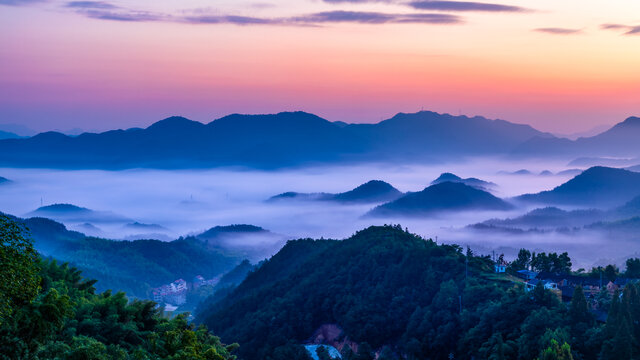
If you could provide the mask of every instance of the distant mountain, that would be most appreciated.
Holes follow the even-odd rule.
[[[621,206],[606,210],[590,209],[581,209],[568,211],[560,209],[556,207],[548,207],[536,209],[516,218],[506,219],[491,219],[478,224],[471,225],[471,227],[478,230],[487,230],[505,232],[517,232],[542,231],[585,228],[589,229],[604,228],[614,229],[624,227],[619,225],[628,223],[628,219],[640,216],[640,196],[639,196]]]
[[[365,203],[390,201],[402,196],[403,193],[398,190],[388,183],[380,180],[373,180],[361,185],[350,191],[342,193],[336,194],[333,196],[333,200],[343,202],[367,202]]]
[[[296,200],[311,201],[318,200],[322,201],[327,200],[331,200],[336,194],[324,193],[309,193],[289,192],[285,192],[271,197],[266,201],[273,202],[283,200]]]
[[[534,174],[530,171],[525,169],[521,169],[519,170],[510,172],[506,171],[499,171],[498,174],[503,175],[532,175]]]
[[[147,224],[136,222],[132,222],[134,223],[129,223],[124,226],[126,229],[130,230],[134,230],[141,231],[139,230],[148,231],[165,231],[169,230],[160,225],[156,224]]]
[[[0,140],[0,166],[37,166],[59,168],[103,168],[114,169],[138,167],[179,168],[226,166],[243,166],[269,168],[343,161],[352,162],[376,161],[415,162],[441,161],[462,156],[475,156],[507,153],[520,144],[534,137],[552,137],[528,126],[478,117],[455,116],[425,111],[413,114],[401,113],[377,124],[349,124],[328,121],[312,114],[301,112],[288,112],[271,115],[232,115],[204,124],[179,117],[168,118],[143,129],[115,130],[97,134],[86,133],[73,137],[54,132],[42,133],[27,139],[14,139]]]
[[[0,124],[0,131],[15,134],[19,137],[26,137],[35,135],[37,132],[23,125],[17,124]]]
[[[533,210],[522,216],[511,219],[500,220],[496,219],[487,220],[481,224],[490,226],[506,228],[517,228],[525,230],[534,229],[554,229],[564,227],[581,227],[601,220],[607,216],[605,211],[595,209],[566,211],[555,207],[547,207]]]
[[[1,184],[12,182],[8,179],[3,177],[0,177],[0,184]]]
[[[621,169],[602,167],[592,167],[565,183],[549,191],[545,191],[535,194],[528,194],[517,197],[518,200],[528,202],[552,205],[556,204],[567,205],[575,205],[595,207],[610,207],[619,205],[640,194],[640,173],[633,172]]]
[[[269,201],[292,199],[299,200],[310,200],[333,201],[345,203],[380,203],[395,200],[404,194],[388,183],[378,180],[372,180],[351,190],[346,192],[336,194],[324,193],[305,193],[287,192],[271,197]]]
[[[257,226],[244,224],[238,224],[234,225],[222,226],[217,226],[213,227],[202,233],[196,236],[201,239],[213,239],[217,238],[221,236],[232,234],[248,234],[246,233],[254,234],[259,233],[264,234],[269,233],[269,231]]]
[[[587,229],[592,230],[601,231],[605,231],[609,234],[614,233],[617,235],[631,235],[637,239],[640,238],[638,234],[640,230],[640,216],[636,216],[628,219],[613,221],[606,222],[606,221],[594,223],[586,227]]]
[[[248,259],[254,261],[260,261],[268,257],[276,252],[283,246],[286,241],[286,237],[282,235],[271,232],[258,226],[242,224],[237,225],[217,226],[212,228],[200,234],[194,236],[195,239],[208,249],[215,251],[218,250],[244,259]]]
[[[632,165],[636,163],[640,162],[638,159],[620,158],[594,157],[580,157],[570,162],[567,166],[590,167],[597,166],[616,167],[620,167]]]
[[[610,212],[614,217],[619,218],[640,216],[640,196],[638,196],[623,204],[623,205],[613,209]]]
[[[18,139],[23,137],[11,132],[2,131],[0,129],[0,140],[9,139]]]
[[[637,140],[640,136],[640,117],[629,117],[624,121],[616,125],[604,132],[594,136],[580,138],[574,141],[562,138],[548,137],[543,137],[537,136],[516,147],[512,154],[518,156],[571,157],[636,157],[640,156],[640,144]]]
[[[37,217],[44,217],[59,221],[81,223],[130,223],[133,221],[128,218],[111,212],[101,211],[96,211],[70,204],[53,204],[51,205],[41,207],[28,214],[28,216]]]
[[[636,172],[640,172],[640,165],[635,165],[633,166],[632,166],[625,168],[627,170]]]
[[[464,179],[452,173],[442,173],[438,178],[431,182],[431,185],[433,185],[445,182],[451,182],[462,183],[474,187],[481,189],[489,189],[496,186],[494,183],[485,181],[475,178],[468,178]]]
[[[378,206],[367,214],[371,216],[424,216],[442,212],[457,211],[480,210],[508,210],[512,208],[510,204],[485,191],[460,183],[448,182],[445,182],[434,185],[432,185],[419,192],[410,193],[394,201]]]
[[[575,176],[580,174],[584,171],[580,169],[568,169],[559,172],[555,175],[564,176]]]

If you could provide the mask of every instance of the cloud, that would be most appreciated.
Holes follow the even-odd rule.
[[[90,9],[114,9],[119,8],[112,4],[106,2],[100,1],[73,1],[66,3],[65,7],[69,8]]]
[[[620,30],[625,31],[624,34],[627,35],[640,35],[640,25],[636,26],[632,26],[620,24],[605,24],[601,25],[602,30],[603,29],[610,30]]]
[[[98,2],[84,2],[84,1],[70,7],[77,8],[76,12],[90,18],[105,20],[128,22],[149,22],[156,21],[177,22],[193,24],[229,24],[245,26],[258,25],[314,26],[332,23],[385,24],[400,24],[404,23],[425,24],[455,24],[464,22],[457,15],[425,13],[401,14],[374,12],[342,11],[328,11],[290,17],[257,17],[230,15],[210,15],[200,12],[195,14],[180,16],[173,16],[150,12],[132,11],[124,8],[110,7],[108,3]]]
[[[295,22],[310,23],[314,24],[323,23],[343,23],[345,22],[371,24],[400,23],[420,23],[443,24],[450,24],[463,22],[460,18],[454,15],[440,14],[394,14],[374,12],[338,11],[330,11],[328,12],[321,12],[291,19]]]
[[[393,2],[393,0],[322,0],[323,2],[333,4],[346,4],[344,3],[350,4],[371,3],[377,2],[381,2],[388,3]]]
[[[490,3],[471,2],[461,1],[429,0],[419,0],[410,2],[407,4],[415,9],[423,10],[444,11],[495,12],[525,12],[530,10],[517,6],[506,5]]]
[[[163,15],[148,12],[126,11],[115,11],[101,10],[90,9],[78,12],[90,18],[104,20],[128,22],[146,22],[167,20],[169,18]]]
[[[550,27],[548,28],[540,28],[534,29],[534,31],[539,32],[556,35],[569,35],[578,34],[582,33],[582,30],[578,29],[560,28],[554,27]]]
[[[221,16],[209,15],[203,15],[199,16],[188,16],[183,18],[182,21],[194,24],[224,24],[247,25],[275,25],[284,24],[283,20],[274,18],[264,18],[240,16],[226,15]]]
[[[0,5],[17,6],[31,5],[32,4],[45,2],[48,0],[0,0]]]

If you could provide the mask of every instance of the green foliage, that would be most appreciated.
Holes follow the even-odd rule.
[[[10,247],[16,254],[26,256],[17,263],[4,262],[3,271],[16,270],[10,266],[35,272],[30,277],[37,279],[35,286],[25,281],[26,292],[36,289],[35,296],[12,302],[12,316],[0,323],[0,359],[184,359],[223,360],[236,358],[231,354],[238,345],[224,346],[217,337],[210,334],[204,326],[197,327],[187,322],[185,313],[172,319],[163,318],[153,301],[129,301],[123,292],[113,294],[109,291],[96,295],[93,281],[83,280],[78,270],[65,264],[59,265],[54,261],[40,260],[34,256],[22,229],[10,220],[2,217],[3,222],[0,230],[7,243],[22,245]]]
[[[37,295],[39,288],[38,266],[36,262],[37,254],[34,249],[32,242],[28,236],[26,228],[0,212],[0,324],[4,323],[13,313],[15,309],[32,301]]]
[[[547,254],[543,252],[536,255],[535,252],[532,256],[530,264],[533,269],[540,272],[565,273],[570,273],[572,264],[571,260],[567,252],[561,254],[553,253]]]
[[[573,357],[571,353],[571,347],[567,343],[563,343],[561,347],[556,340],[551,340],[550,346],[543,351],[541,357],[540,355],[540,360],[573,360]]]
[[[640,278],[640,259],[638,258],[630,258],[626,260],[626,269],[625,276],[629,278]]]
[[[604,272],[604,276],[606,280],[611,282],[615,281],[619,274],[619,269],[615,266],[610,264],[605,267]]]
[[[186,315],[179,315],[172,319],[163,318],[153,301],[129,301],[122,292],[113,294],[109,291],[96,295],[92,281],[86,281],[81,278],[77,269],[68,267],[65,263],[61,267],[52,261],[43,261],[41,268],[41,291],[34,301],[16,310],[14,318],[0,327],[0,359],[50,358],[55,359],[210,359],[221,360],[234,358],[230,353],[235,349],[236,345],[226,347],[221,344],[219,339],[209,334],[205,327],[197,327],[187,322]]]
[[[343,241],[322,240],[318,241],[302,240],[291,241],[276,255],[254,272],[222,301],[202,311],[197,320],[205,323],[225,340],[233,338],[243,344],[239,355],[244,359],[263,359],[273,357],[275,348],[285,345],[288,341],[303,342],[322,324],[339,324],[349,339],[360,343],[367,342],[374,350],[389,344],[395,352],[403,354],[413,351],[416,357],[423,357],[428,353],[448,355],[456,347],[462,328],[461,316],[490,302],[499,300],[510,283],[499,284],[485,279],[485,275],[493,275],[493,266],[489,258],[471,256],[467,258],[459,246],[439,245],[406,232],[399,227],[384,226],[366,229]],[[469,260],[469,276],[465,279],[465,260]],[[464,311],[460,315],[460,304]]]
[[[529,250],[525,249],[520,249],[517,257],[510,265],[510,270],[515,271],[523,270],[525,269],[529,269],[531,262],[531,253]]]

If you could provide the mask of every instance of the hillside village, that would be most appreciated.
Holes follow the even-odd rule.
[[[558,299],[565,303],[571,303],[577,288],[581,288],[587,300],[590,310],[598,321],[605,322],[607,317],[607,311],[612,297],[616,294],[621,297],[626,286],[631,283],[640,283],[640,278],[636,276],[632,277],[624,276],[611,265],[606,268],[594,268],[591,274],[586,274],[582,271],[578,274],[566,271],[536,271],[528,269],[514,270],[514,263],[505,262],[502,257],[494,262],[494,270],[495,274],[510,274],[515,276],[524,286],[525,291],[532,291],[539,285],[557,295]],[[637,259],[629,259],[627,265],[636,263]],[[594,270],[598,271],[599,277],[593,277]]]

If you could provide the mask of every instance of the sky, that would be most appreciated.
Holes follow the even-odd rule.
[[[360,123],[377,122],[398,113],[425,110],[454,114],[478,115],[529,124],[541,130],[568,133],[614,124],[640,112],[640,0],[488,0],[481,2],[430,0],[143,0],[122,1],[0,0],[0,123],[21,124],[36,130],[69,129],[101,130],[145,126],[172,115],[181,115],[204,123],[231,113],[271,113],[293,110],[309,111],[330,120]]]

